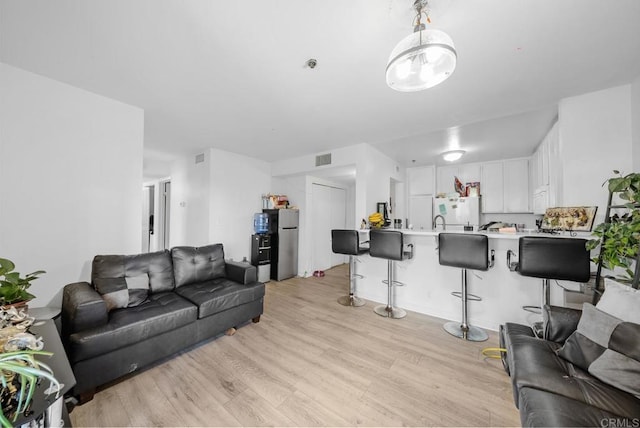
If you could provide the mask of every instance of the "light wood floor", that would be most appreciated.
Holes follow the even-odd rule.
[[[342,307],[335,300],[347,290],[347,266],[343,265],[326,272],[325,278],[294,279],[267,283],[264,313],[259,324],[245,324],[232,336],[222,336],[98,392],[93,400],[72,410],[71,419],[75,426],[519,426],[518,412],[513,403],[509,379],[498,360],[485,359],[480,353],[484,347],[498,345],[497,334],[491,333],[489,341],[481,343],[464,342],[449,335],[442,329],[442,320],[411,312],[402,320],[383,319],[372,312],[373,302],[359,308]]]

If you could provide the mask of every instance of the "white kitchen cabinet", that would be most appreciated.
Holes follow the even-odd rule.
[[[481,169],[480,164],[463,164],[458,166],[458,177],[464,185],[470,182],[481,182]]]
[[[434,178],[434,166],[425,166],[423,167],[408,168],[407,171],[409,187],[409,195],[433,195],[435,187]]]
[[[437,170],[437,193],[443,193],[447,194],[455,191],[455,176],[459,179],[464,186],[469,182],[477,182],[481,181],[481,169],[480,164],[474,164],[466,164],[438,167]]]
[[[504,213],[522,213],[531,212],[529,205],[530,198],[529,183],[529,159],[515,159],[513,160],[507,160],[503,162],[504,190]]]
[[[558,123],[556,122],[544,138],[532,156],[531,163],[531,181],[530,192],[532,196],[532,206],[534,214],[544,214],[546,208],[557,206],[561,198],[559,193],[561,176],[559,168],[560,164],[559,145],[559,132]]]
[[[455,179],[458,175],[458,166],[446,166],[437,168],[436,193],[437,194],[443,193],[447,194],[455,192]]]
[[[411,195],[409,202],[409,223],[413,228],[415,230],[431,230],[432,226],[433,199],[431,195]]]
[[[482,198],[482,213],[499,213],[504,212],[504,186],[503,163],[502,161],[495,162],[483,163],[481,166],[481,174],[480,187]]]
[[[481,165],[481,177],[482,213],[524,213],[531,212],[530,205],[531,194],[529,190],[529,159],[514,159],[512,160],[498,161],[485,163]]]

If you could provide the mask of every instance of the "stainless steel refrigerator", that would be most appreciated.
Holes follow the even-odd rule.
[[[271,279],[279,281],[296,276],[298,273],[298,237],[299,211],[294,209],[265,209],[262,211],[269,215],[269,232],[271,235]]]

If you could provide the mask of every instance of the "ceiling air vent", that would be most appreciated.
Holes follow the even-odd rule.
[[[326,153],[328,154],[318,155],[316,157],[315,165],[316,167],[320,166],[329,165],[331,164],[331,153]]]
[[[204,152],[195,156],[195,162],[196,164],[204,162],[205,158]]]

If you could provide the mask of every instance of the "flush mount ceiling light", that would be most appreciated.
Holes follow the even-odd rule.
[[[453,151],[449,151],[442,153],[442,156],[445,161],[451,162],[455,161],[459,159],[465,154],[465,150],[451,150]]]
[[[451,37],[439,30],[426,30],[425,25],[421,22],[423,14],[429,24],[430,22],[427,7],[427,0],[415,0],[413,6],[417,14],[414,20],[414,32],[399,42],[391,53],[386,70],[386,82],[392,89],[405,92],[411,92],[426,89],[437,85],[447,79],[453,72],[456,66],[457,54]]]

